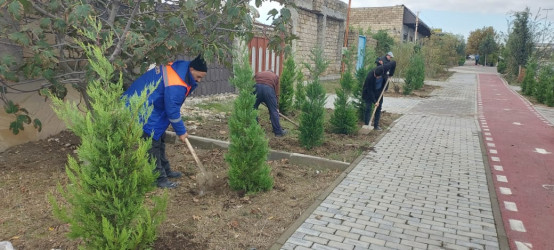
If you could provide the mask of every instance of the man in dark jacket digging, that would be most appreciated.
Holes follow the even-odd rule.
[[[276,74],[271,71],[263,71],[255,74],[254,79],[256,83],[255,86],[256,101],[255,102],[254,108],[257,109],[261,103],[265,103],[268,109],[273,132],[277,138],[285,135],[287,131],[283,129],[280,125],[279,117],[278,102],[280,90],[280,85],[279,78]]]
[[[181,176],[181,173],[170,169],[169,162],[166,157],[165,146],[165,132],[170,123],[181,141],[184,142],[188,134],[180,113],[181,107],[185,101],[186,97],[197,87],[197,83],[207,75],[207,67],[206,63],[202,57],[200,56],[191,61],[186,61],[180,60],[164,65],[158,66],[148,71],[136,80],[133,83],[123,94],[127,96],[131,96],[140,93],[151,84],[159,83],[157,87],[148,97],[148,104],[154,106],[151,115],[143,126],[143,138],[148,138],[152,137],[152,147],[148,152],[150,156],[154,158],[156,162],[156,170],[159,174],[157,181],[157,186],[161,188],[175,188],[177,184],[168,180],[168,178],[177,178]]]
[[[395,71],[396,66],[396,62],[393,61],[376,67],[369,72],[364,83],[362,93],[362,98],[365,102],[364,119],[364,128],[368,128],[370,124],[369,123],[371,118],[372,104],[374,104],[376,109],[373,125],[375,130],[381,130],[379,123],[382,108],[383,98],[378,101],[379,97],[384,90],[386,85],[385,78],[388,71],[389,76],[393,76]]]
[[[375,62],[376,66],[380,66],[391,62],[392,58],[394,58],[394,56],[392,52],[390,50],[386,55],[381,57],[377,58]],[[384,75],[383,82],[386,83],[388,79],[389,75],[389,72],[386,72],[388,73]],[[389,88],[385,89],[387,91],[388,89]]]

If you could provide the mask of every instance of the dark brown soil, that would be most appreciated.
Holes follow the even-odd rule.
[[[363,134],[359,133],[354,135],[335,134],[331,132],[329,128],[325,128],[324,143],[320,146],[308,150],[301,146],[298,140],[299,131],[297,130],[296,126],[284,119],[280,119],[281,126],[287,130],[288,134],[283,137],[275,137],[272,132],[272,127],[270,123],[267,109],[264,107],[259,109],[259,121],[266,134],[269,139],[269,146],[271,149],[289,152],[294,152],[347,162],[352,162],[363,152],[369,149],[372,144],[383,131],[373,131],[368,134]],[[227,121],[226,119],[211,121],[202,122],[200,121],[188,121],[198,125],[198,129],[191,132],[193,135],[227,141],[229,137]],[[383,128],[388,128],[399,115],[383,112],[380,123]],[[299,116],[294,114],[288,114],[287,117],[298,124]],[[332,115],[333,110],[327,109],[326,120]],[[364,125],[360,122],[359,126]]]
[[[215,176],[215,188],[202,197],[195,195],[197,189],[195,176],[198,172],[195,162],[185,145],[167,145],[168,157],[174,170],[183,172],[184,176],[177,180],[179,187],[169,191],[170,200],[167,211],[167,218],[159,230],[158,239],[155,243],[155,249],[268,249],[275,241],[314,201],[341,173],[337,171],[320,171],[313,168],[292,165],[286,161],[275,161],[269,162],[275,182],[274,190],[249,196],[230,190],[227,184],[227,165],[223,159],[224,151],[196,149],[197,153],[209,172]],[[47,196],[52,193],[57,195],[56,186],[60,182],[63,186],[68,181],[64,169],[68,157],[79,144],[79,139],[69,132],[63,132],[48,139],[16,146],[0,154],[0,170],[2,174],[0,188],[0,241],[10,240],[16,249],[76,249],[79,241],[70,241],[65,236],[69,227],[53,217]],[[278,139],[272,135],[266,110],[261,108],[260,121],[267,134],[271,149],[302,153],[351,162],[363,151],[367,150],[381,132],[372,132],[368,135],[345,136],[325,133],[326,142],[321,146],[308,151],[300,147],[296,138],[298,134],[293,125],[282,120],[283,125],[291,132],[286,136]],[[195,132],[198,135],[227,140],[227,123],[225,119],[219,122],[211,121],[202,123]],[[385,113],[382,119],[382,126],[387,127],[399,116]],[[298,119],[294,115],[290,119]],[[164,192],[158,189],[157,193]]]

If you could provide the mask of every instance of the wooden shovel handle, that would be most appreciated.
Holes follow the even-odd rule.
[[[380,95],[376,103],[379,103],[383,96],[386,88],[387,87],[389,82],[390,82],[390,78],[388,78],[386,83],[382,90]],[[367,125],[371,125],[372,121],[373,123],[374,116],[376,112],[376,109],[378,108],[375,107],[372,112],[372,113],[369,124]]]
[[[279,115],[288,121],[293,124],[297,127],[300,127],[298,126],[300,125],[295,122],[291,120],[291,119],[279,112]]]
[[[205,173],[205,171],[202,163],[195,152],[195,151],[189,141],[188,138],[185,138],[185,143],[186,143],[188,148],[200,169],[201,169],[202,173]]]

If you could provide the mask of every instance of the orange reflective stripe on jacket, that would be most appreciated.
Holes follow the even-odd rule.
[[[166,66],[164,66],[164,73],[163,71],[164,83],[165,87],[174,86],[183,86],[187,88],[186,96],[188,96],[190,92],[191,87],[184,81],[183,80],[171,66],[172,63],[170,63]]]

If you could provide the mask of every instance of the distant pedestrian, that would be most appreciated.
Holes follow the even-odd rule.
[[[373,122],[373,126],[375,130],[381,130],[381,127],[379,125],[383,101],[384,98],[382,98],[377,102],[382,92],[384,91],[386,83],[385,80],[386,72],[389,72],[390,76],[394,75],[396,66],[396,62],[392,61],[383,65],[373,68],[368,74],[364,83],[362,93],[362,98],[365,102],[364,117],[364,129],[371,125],[370,123],[371,115],[371,107],[373,103],[376,109],[374,118]]]
[[[278,137],[284,136],[288,132],[280,127],[278,104],[280,90],[280,86],[279,77],[272,71],[263,71],[255,74],[254,79],[256,83],[255,86],[256,101],[254,107],[256,110],[261,103],[265,103],[269,111],[270,119],[272,127],[273,133]]]
[[[478,55],[479,54],[475,55],[475,65],[478,65],[479,63],[480,56]]]

